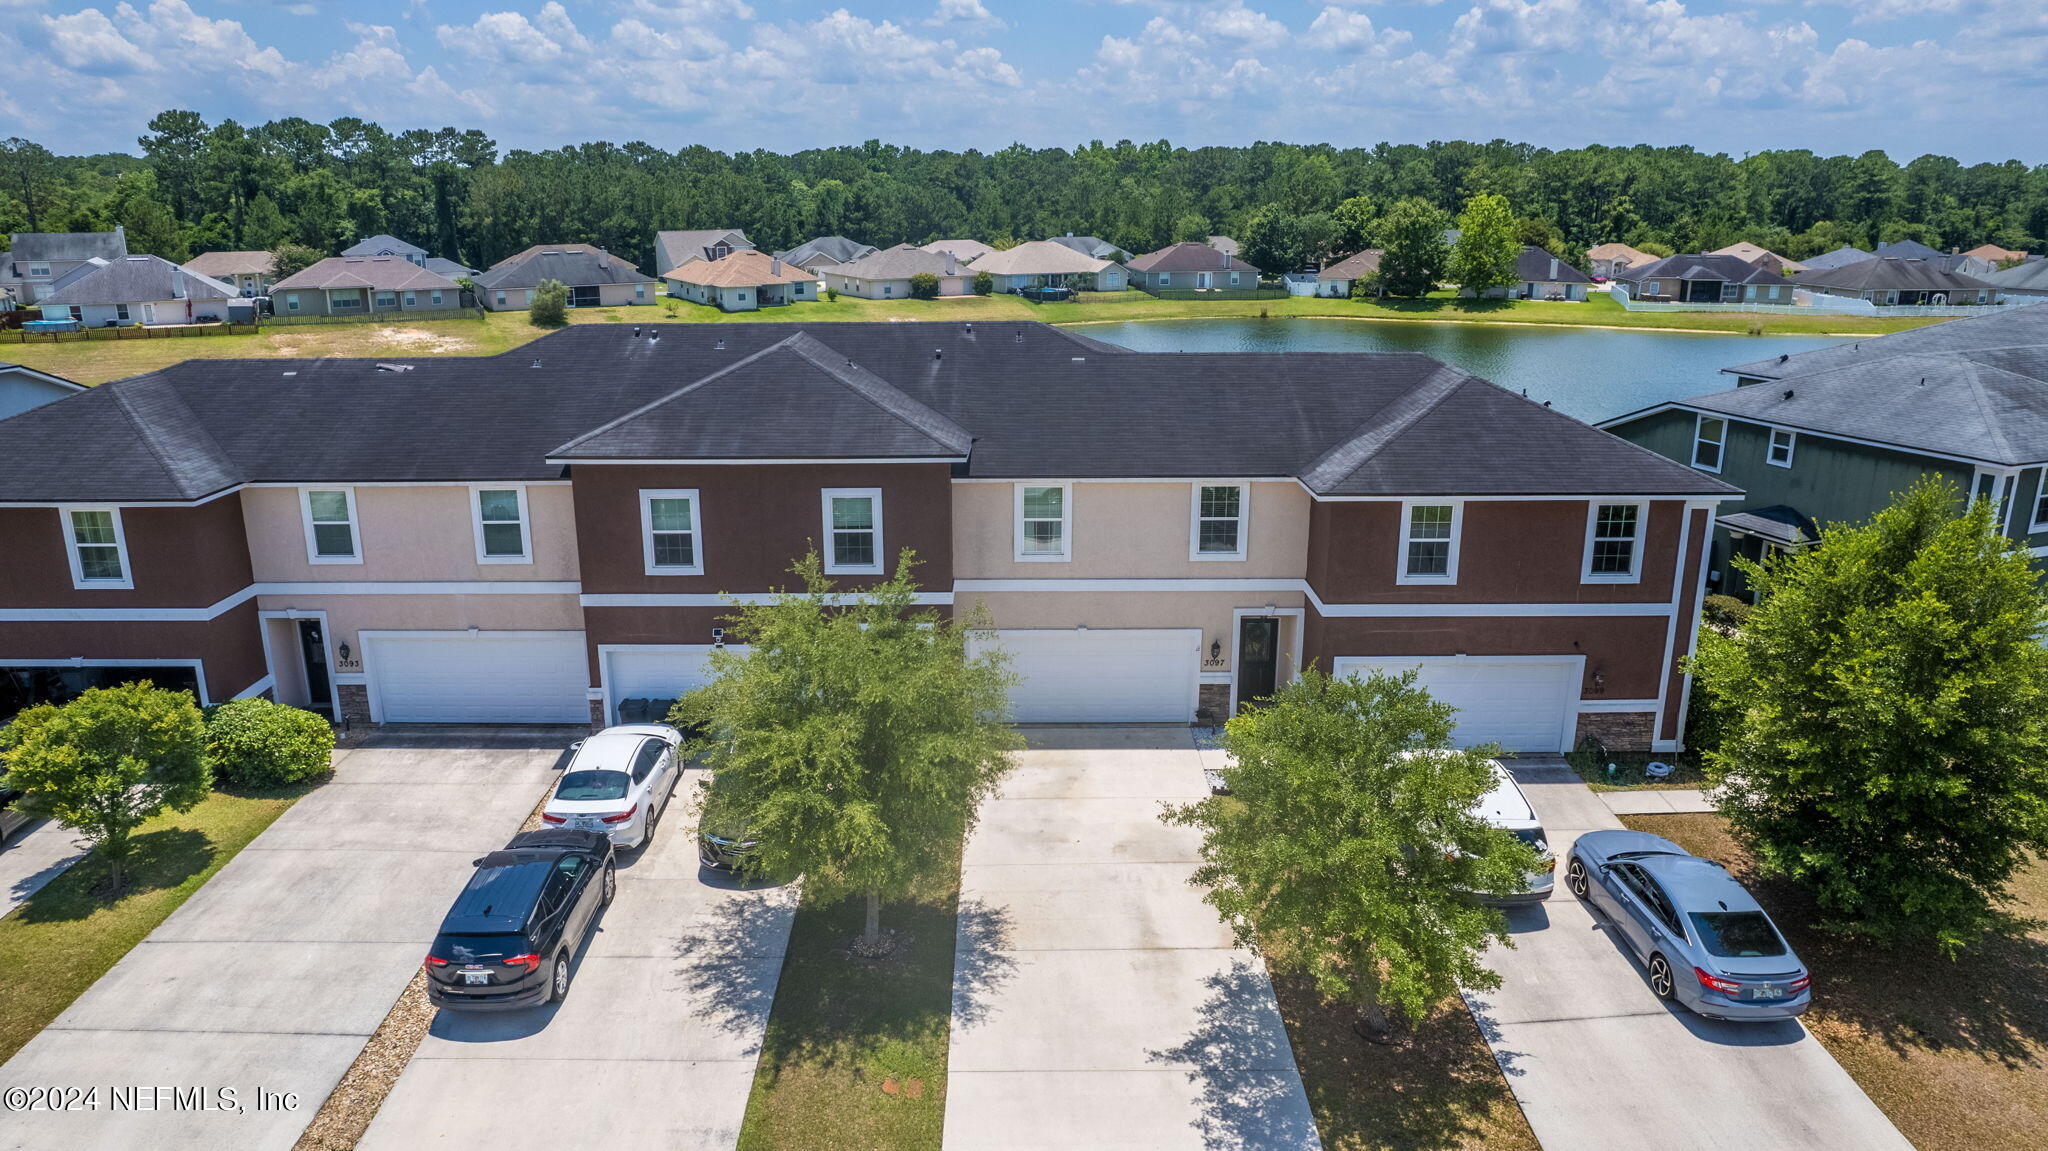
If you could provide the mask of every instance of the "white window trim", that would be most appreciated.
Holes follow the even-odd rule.
[[[1253,485],[1246,481],[1234,480],[1195,481],[1191,486],[1189,556],[1192,562],[1242,562],[1248,558],[1249,526]],[[1238,525],[1237,548],[1231,552],[1204,552],[1200,550],[1201,508],[1202,490],[1207,487],[1233,487],[1239,490],[1239,513],[1236,519]]]
[[[299,488],[299,500],[308,562],[315,565],[362,564],[364,549],[360,525],[359,509],[353,487],[339,486],[330,487],[314,485]],[[316,491],[337,491],[342,492],[346,501],[353,554],[346,556],[321,556],[318,551],[310,505],[310,494]]]
[[[1073,533],[1073,483],[1041,481],[1037,482],[1021,482],[1013,484],[1013,557],[1016,562],[1071,562],[1074,550]],[[1057,554],[1029,553],[1025,551],[1025,535],[1023,529],[1025,492],[1026,488],[1059,488],[1062,492],[1062,515],[1061,526],[1063,551]]]
[[[1399,541],[1396,559],[1396,585],[1456,585],[1458,577],[1462,532],[1462,520],[1464,501],[1451,499],[1403,500],[1400,505],[1400,524]],[[1412,575],[1407,571],[1409,545],[1411,541],[1412,509],[1417,506],[1448,506],[1452,509],[1446,575]]]
[[[74,590],[133,590],[134,575],[127,546],[120,508],[114,505],[98,504],[61,505],[58,509],[61,529]],[[100,579],[89,580],[84,577],[72,517],[77,512],[110,512],[122,577],[118,580]]]
[[[883,528],[882,489],[874,487],[860,488],[821,488],[821,504],[824,571],[828,574],[849,574],[870,575],[883,574],[886,555],[883,544]],[[835,498],[868,498],[871,502],[874,543],[873,562],[865,565],[843,565],[836,562],[836,533],[833,522],[832,503]]]
[[[476,558],[479,565],[518,564],[531,564],[533,549],[531,523],[525,485],[471,485],[469,499]],[[517,556],[492,556],[486,554],[484,524],[480,494],[485,491],[506,491],[514,491],[517,503],[522,549]]]
[[[2044,501],[2048,501],[2048,469],[2044,469],[2037,480],[2035,498],[2031,512],[2028,533],[2033,534],[2048,531],[2048,519],[2041,518],[2040,514],[2043,509]]]
[[[641,530],[645,574],[652,576],[691,576],[704,574],[704,540],[701,525],[701,502],[698,489],[641,489],[639,493]],[[693,563],[687,566],[657,566],[655,562],[654,535],[652,524],[651,505],[652,500],[681,498],[689,500]]]
[[[1647,550],[1645,545],[1649,526],[1650,503],[1646,501],[1593,499],[1589,501],[1582,557],[1582,583],[1595,584],[1633,584],[1640,583]],[[1599,509],[1605,506],[1632,506],[1637,508],[1636,530],[1629,573],[1625,575],[1610,573],[1594,573],[1591,569],[1594,541]]]
[[[1771,428],[1767,442],[1766,464],[1787,469],[1792,468],[1798,439],[1796,431],[1787,429]],[[1786,446],[1785,457],[1782,462],[1773,458],[1777,445],[1777,440],[1780,435],[1786,436]]]
[[[1697,414],[1691,454],[1691,466],[1704,472],[1719,474],[1725,462],[1729,427],[1725,417]],[[1711,420],[1721,424],[1720,440],[1714,442],[1717,449],[1717,464],[1710,466],[1700,463],[1700,446],[1704,443],[1703,434],[1704,423]]]

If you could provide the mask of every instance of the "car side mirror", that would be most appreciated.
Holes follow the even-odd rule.
[[[483,860],[482,857],[472,860],[472,867],[481,867]]]

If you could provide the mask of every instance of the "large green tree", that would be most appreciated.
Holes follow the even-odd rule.
[[[912,553],[903,552],[891,577],[857,593],[836,591],[815,551],[792,568],[804,587],[759,603],[739,603],[726,637],[737,646],[720,647],[710,657],[711,682],[677,701],[675,719],[708,732],[696,745],[715,778],[713,802],[760,844],[757,869],[772,877],[803,876],[807,898],[824,901],[858,895],[867,901],[863,946],[879,947],[881,903],[905,896],[951,867],[980,804],[1005,774],[1018,739],[1005,722],[1009,674],[1000,655],[972,651],[969,637],[986,622],[917,608]]]
[[[1380,284],[1388,294],[1399,296],[1422,296],[1433,290],[1446,273],[1450,250],[1443,234],[1450,224],[1448,214],[1419,198],[1409,197],[1395,203],[1378,225],[1383,253],[1379,268]]]
[[[0,731],[0,762],[8,786],[27,792],[27,809],[54,817],[64,826],[80,832],[110,866],[110,888],[119,891],[132,834],[145,820],[164,810],[187,811],[207,795],[211,778],[204,757],[206,727],[190,693],[159,690],[145,682],[90,689],[68,704],[31,706]]]
[[[1802,881],[1841,926],[1885,937],[1924,938],[1953,954],[1990,925],[2014,872],[2048,850],[2048,648],[2048,608],[2028,556],[1998,530],[1999,507],[1985,499],[1964,508],[1954,486],[1928,479],[1862,526],[1829,526],[1816,547],[1761,565],[1735,560],[1759,595],[1756,610],[1733,637],[1706,632],[1694,673],[1722,710],[1720,742],[1705,755],[1726,817],[1766,871]]]
[[[1517,237],[1515,216],[1507,200],[1500,195],[1482,194],[1468,200],[1457,221],[1459,235],[1450,252],[1447,271],[1449,279],[1474,296],[1505,288],[1516,281],[1516,261],[1523,246]]]
[[[1367,1031],[1384,1035],[1391,1015],[1419,1021],[1460,988],[1498,987],[1498,977],[1480,962],[1487,945],[1509,942],[1504,914],[1473,899],[1473,892],[1516,892],[1543,863],[1533,848],[1475,815],[1474,806],[1496,784],[1487,750],[1450,751],[1453,710],[1416,686],[1414,673],[1333,679],[1311,667],[1263,704],[1228,720],[1223,743],[1235,764],[1225,771],[1231,794],[1168,810],[1166,820],[1203,831],[1202,862],[1194,877],[1246,946],[1255,946],[1279,969],[1307,973],[1326,998],[1356,1004]]]

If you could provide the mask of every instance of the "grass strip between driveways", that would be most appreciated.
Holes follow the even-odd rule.
[[[2048,921],[2048,865],[2039,861],[2016,878],[2011,890],[2011,931],[1981,941],[1953,963],[1924,948],[1885,948],[1869,940],[1816,929],[1819,912],[1809,893],[1795,882],[1758,879],[1752,857],[1732,838],[1720,816],[1706,813],[1622,817],[1627,827],[1668,837],[1693,853],[1725,863],[1769,912],[1814,975],[1814,1002],[1802,1022],[1919,1151],[2029,1151],[2048,1146]]]
[[[908,937],[889,959],[871,962],[853,957],[847,949],[861,930],[865,906],[859,898],[825,905],[804,899],[795,916],[738,1145],[739,1151],[804,1148],[808,1151],[937,1151],[943,1130],[954,967],[958,866],[917,898],[883,905],[882,927]]]
[[[124,891],[111,902],[99,893],[108,868],[96,854],[87,856],[42,888],[0,922],[0,972],[4,972],[4,993],[0,993],[0,1063],[8,1060],[315,784],[270,790],[215,791],[187,813],[163,813],[144,824],[133,838]],[[69,834],[52,826],[38,834]]]

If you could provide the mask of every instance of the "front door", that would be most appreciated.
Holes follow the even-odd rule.
[[[147,324],[154,324],[156,320],[154,303],[146,303],[141,304],[142,323]]]
[[[319,620],[300,620],[297,625],[304,664],[310,710],[332,713],[331,684],[323,634]]]
[[[1270,696],[1276,687],[1278,635],[1279,620],[1269,617],[1244,617],[1241,622],[1238,648],[1237,697],[1239,706]]]

